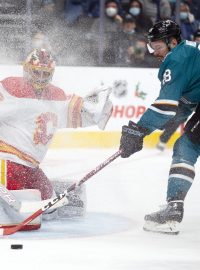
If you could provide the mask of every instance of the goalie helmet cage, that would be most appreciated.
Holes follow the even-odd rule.
[[[77,183],[72,184],[69,188],[62,193],[57,196],[53,199],[47,204],[43,206],[43,207],[39,209],[27,218],[17,225],[12,227],[6,228],[1,228],[0,231],[0,235],[10,235],[15,233],[19,231],[26,225],[27,225],[36,218],[49,209],[54,205],[67,196],[69,192],[73,191],[76,187],[81,185],[97,173],[121,155],[121,150],[119,150],[106,160],[100,164],[94,169],[88,173]]]

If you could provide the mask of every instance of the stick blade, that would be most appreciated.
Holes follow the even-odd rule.
[[[24,228],[24,226],[28,224],[33,220],[43,213],[42,207],[41,209],[38,210],[38,211],[34,213],[26,219],[17,225],[12,227],[4,228],[0,228],[0,235],[2,236],[7,235],[11,235],[19,231],[23,228]]]

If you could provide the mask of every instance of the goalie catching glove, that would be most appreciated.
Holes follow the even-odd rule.
[[[120,150],[122,151],[121,156],[123,158],[127,158],[136,152],[140,151],[143,147],[143,140],[145,136],[149,134],[149,130],[143,127],[139,126],[133,122],[129,120],[129,124],[122,127],[122,135],[120,141]]]
[[[101,87],[101,88],[94,91],[88,95],[83,99],[83,106],[81,114],[82,116],[82,127],[85,127],[93,125],[98,125],[99,129],[104,129],[112,113],[113,107],[112,103],[109,99],[112,89],[108,87]]]

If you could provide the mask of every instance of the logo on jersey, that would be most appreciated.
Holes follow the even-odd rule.
[[[170,69],[166,69],[163,75],[162,85],[163,83],[163,85],[168,82],[171,81],[171,70]]]
[[[34,140],[35,144],[41,144],[45,145],[52,139],[54,132],[55,128],[56,130],[58,120],[56,114],[49,112],[45,112],[47,113],[43,113],[39,116],[37,118],[35,124],[36,122],[36,128],[34,134]]]

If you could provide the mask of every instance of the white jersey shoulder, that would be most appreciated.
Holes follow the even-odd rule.
[[[0,84],[0,121],[1,125],[0,136],[0,158],[8,159],[12,161],[30,166],[37,166],[41,161],[46,153],[48,146],[52,139],[54,134],[58,128],[64,128],[68,126],[68,119],[69,107],[73,98],[72,96],[68,96],[60,89],[50,84],[48,91],[44,92],[42,97],[38,98],[37,97],[32,89],[23,78],[10,77],[3,80]]]

